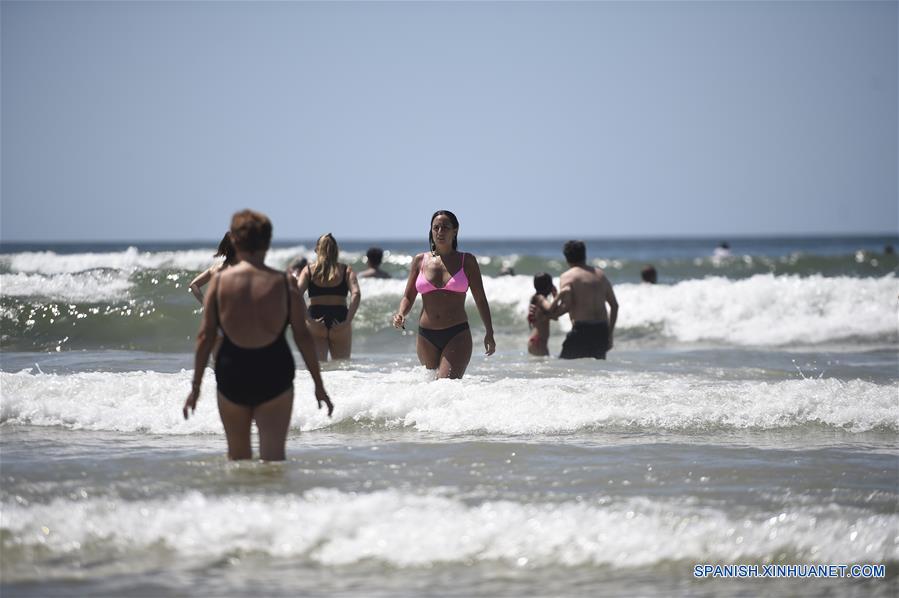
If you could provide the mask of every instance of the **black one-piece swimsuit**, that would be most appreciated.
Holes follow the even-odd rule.
[[[284,333],[289,323],[289,289],[285,275],[285,285],[288,289],[288,316],[281,334],[270,344],[259,348],[245,348],[234,344],[222,327],[223,341],[215,362],[215,374],[218,390],[229,401],[249,407],[255,407],[282,394],[292,387],[295,374],[295,362]]]

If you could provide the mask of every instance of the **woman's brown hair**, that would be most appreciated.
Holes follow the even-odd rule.
[[[231,241],[230,232],[226,232],[219,244],[217,252],[215,253],[213,257],[224,257],[224,263],[230,265],[236,262],[236,253],[235,248]]]
[[[234,214],[231,221],[230,231],[231,241],[237,249],[248,252],[253,252],[269,249],[272,235],[272,223],[265,214],[247,209]]]

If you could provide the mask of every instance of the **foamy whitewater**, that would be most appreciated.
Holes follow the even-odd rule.
[[[528,357],[526,313],[536,271],[562,272],[561,241],[461,242],[479,260],[496,330],[497,355],[482,356],[483,325],[469,296],[475,355],[463,381],[435,381],[416,361],[414,325],[402,333],[389,326],[419,243],[383,243],[390,280],[361,280],[363,300],[354,325],[353,360],[324,365],[323,377],[336,406],[332,419],[316,409],[311,382],[297,353],[296,397],[285,463],[227,463],[212,370],[208,368],[196,416],[185,422],[180,408],[189,389],[200,306],[186,290],[191,279],[212,263],[213,244],[9,246],[0,249],[0,581],[2,596],[283,596],[306,595],[416,596],[751,595],[895,595],[899,590],[899,262],[882,249],[897,238],[749,239],[732,241],[733,257],[712,258],[716,240],[588,241],[588,257],[612,279],[621,309],[608,361]],[[885,564],[883,579],[696,579],[696,564]],[[308,243],[275,244],[267,261],[280,269],[296,256],[313,257]],[[342,243],[342,259],[361,271],[368,242]],[[550,350],[556,356],[571,324],[565,317],[551,326]],[[659,270],[659,285],[641,284],[638,272],[648,262]]]

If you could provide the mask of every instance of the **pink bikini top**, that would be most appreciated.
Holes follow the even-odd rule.
[[[466,293],[469,287],[469,282],[464,270],[464,263],[466,254],[462,253],[462,266],[447,282],[443,287],[437,287],[424,277],[423,269],[426,259],[422,260],[421,267],[415,285],[417,291],[421,294],[425,294],[436,291],[445,291],[459,293]]]

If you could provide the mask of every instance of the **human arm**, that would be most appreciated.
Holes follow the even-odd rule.
[[[330,418],[333,411],[333,405],[324,387],[320,371],[320,367],[313,340],[306,325],[306,307],[297,287],[290,286],[290,312],[289,317],[294,341],[302,356],[315,386],[315,396],[320,410],[323,404],[327,406],[327,413]]]
[[[561,285],[563,285],[561,290],[557,292],[547,311],[551,318],[556,319],[569,311],[571,298],[571,286],[560,282]]]
[[[484,289],[482,277],[477,260],[473,254],[465,254],[465,259],[463,266],[469,281],[469,285],[481,319],[486,329],[484,340],[485,352],[486,355],[492,355],[495,351],[494,331],[493,330],[491,313]]]
[[[200,303],[202,306],[204,303],[204,297],[201,288],[207,284],[211,279],[213,275],[217,270],[218,266],[214,266],[207,269],[193,279],[188,286],[189,290]]]
[[[394,327],[398,329],[401,328],[405,329],[405,321],[406,317],[411,310],[413,306],[418,293],[416,287],[416,279],[421,266],[422,258],[422,254],[418,254],[412,261],[405,291],[396,314],[395,312],[392,322]]]
[[[356,273],[348,265],[345,274],[350,294],[350,301],[346,320],[337,324],[335,327],[345,326],[350,324],[354,317],[359,307],[361,300],[361,292]]]
[[[183,408],[183,416],[187,420],[190,413],[195,411],[197,401],[199,397],[203,375],[211,353],[214,347],[219,319],[217,299],[217,288],[219,284],[218,276],[212,278],[209,287],[209,291],[205,296],[200,328],[196,338],[195,352],[194,374],[190,392]]]
[[[605,300],[609,305],[610,309],[609,316],[609,342],[608,349],[613,348],[613,335],[615,326],[617,319],[619,306],[611,282],[606,279],[606,287]]]

